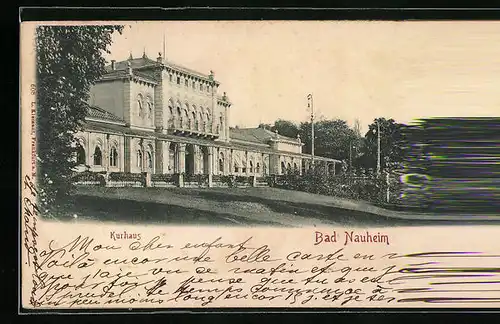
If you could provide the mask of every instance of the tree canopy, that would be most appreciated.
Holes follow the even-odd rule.
[[[53,201],[65,196],[71,188],[70,176],[76,164],[74,157],[76,146],[74,134],[80,130],[86,114],[90,88],[105,72],[105,62],[104,54],[109,52],[109,47],[112,42],[111,35],[115,32],[122,32],[122,26],[39,26],[36,31],[37,102],[37,164],[38,184],[45,194],[46,201]]]
[[[381,168],[392,168],[399,163],[404,161],[408,148],[403,130],[404,125],[396,122],[392,119],[381,118],[377,118],[369,125],[369,129],[365,135],[365,144],[363,148],[363,153],[359,160],[357,161],[359,166],[375,169],[377,165],[378,133],[378,129],[380,129],[381,164]],[[379,128],[377,125],[379,122]]]

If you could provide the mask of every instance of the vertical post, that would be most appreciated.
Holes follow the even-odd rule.
[[[310,102],[307,106],[311,108],[311,154],[312,160],[311,160],[313,168],[314,166],[314,145],[315,141],[314,126],[314,111],[313,98],[312,94],[309,94],[307,97]]]
[[[388,204],[390,200],[390,181],[389,172],[387,172],[386,175],[386,183],[387,187],[386,192],[386,200]]]
[[[380,126],[378,118],[377,120],[377,174],[380,174],[381,166],[381,155],[380,138]]]

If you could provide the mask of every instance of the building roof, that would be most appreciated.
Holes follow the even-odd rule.
[[[290,142],[298,143],[296,139],[277,134],[269,130],[259,127],[257,128],[230,128],[230,138],[233,139],[249,142],[263,144],[269,144],[269,141],[274,140],[280,140]]]
[[[122,61],[115,62],[115,70],[125,70],[128,68],[128,64],[130,61],[130,65],[132,69],[134,69],[149,65],[156,65],[159,63],[144,56],[140,58],[134,58]],[[106,66],[106,70],[109,72],[113,71],[110,64],[109,66]]]
[[[95,106],[88,106],[88,110],[87,117],[104,121],[111,121],[121,123],[125,123],[125,121],[119,117],[99,107]]]
[[[210,77],[208,74],[202,73],[183,66],[169,61],[158,62],[149,58],[146,56],[141,56],[143,57],[128,59],[123,61],[119,61],[115,62],[115,70],[127,70],[129,62],[131,67],[133,70],[138,69],[145,67],[157,66],[164,65],[188,74],[196,75],[197,76],[208,80]],[[113,72],[110,64],[106,68],[106,72]],[[220,84],[216,81],[213,81],[217,84]]]

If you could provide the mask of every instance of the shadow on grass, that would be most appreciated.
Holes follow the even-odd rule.
[[[219,213],[203,210],[175,205],[152,202],[140,202],[133,200],[119,198],[115,199],[81,195],[75,195],[65,207],[57,211],[57,217],[61,219],[70,219],[75,213],[80,219],[91,220],[133,223],[155,223],[162,224],[164,223],[182,225],[205,225],[238,226],[261,225],[268,226],[282,226],[273,222],[255,221],[256,220],[249,221],[245,218],[229,214]]]

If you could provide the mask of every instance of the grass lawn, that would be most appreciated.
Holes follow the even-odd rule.
[[[395,217],[401,213],[385,210],[365,203],[340,199],[333,197],[273,188],[123,188],[79,187],[67,209],[61,211],[64,218],[77,214],[80,220],[116,221],[134,223],[145,223],[238,226],[276,226],[293,227],[316,226],[347,226],[354,227],[377,226],[405,226],[431,224],[436,225],[450,223],[434,219],[420,220],[418,221]],[[474,221],[461,221],[460,224],[473,224]]]

